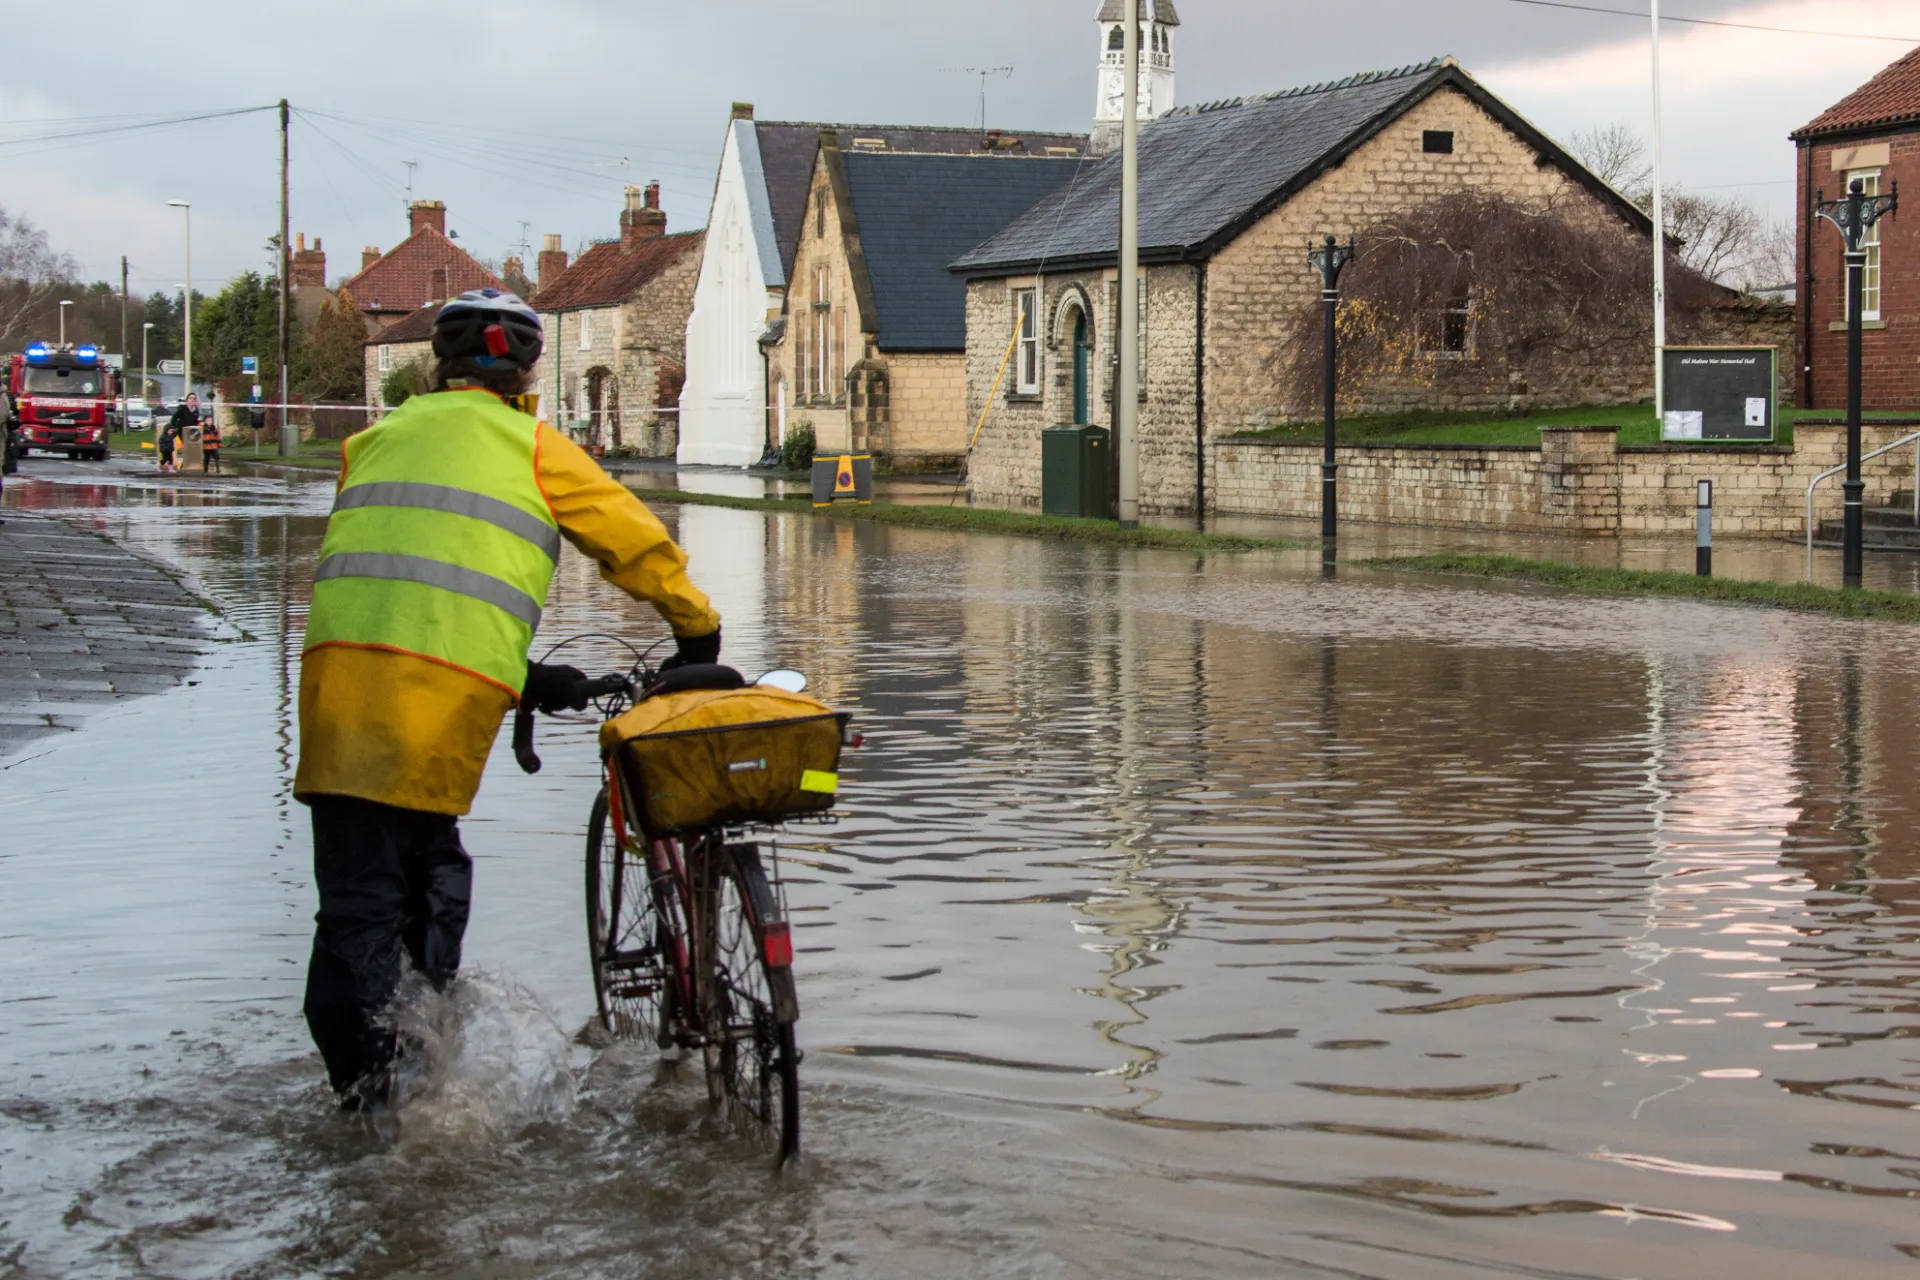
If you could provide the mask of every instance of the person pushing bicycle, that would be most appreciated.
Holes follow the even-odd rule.
[[[539,710],[583,709],[577,669],[530,664],[527,656],[564,538],[599,563],[602,576],[632,597],[650,602],[674,631],[678,651],[666,666],[718,661],[721,618],[687,576],[687,558],[652,512],[563,434],[532,416],[531,372],[543,348],[542,321],[517,295],[489,289],[465,292],[442,307],[433,324],[431,389],[345,442],[337,495],[320,553],[300,672],[297,797],[310,808],[319,906],[304,1003],[305,1018],[345,1109],[372,1110],[389,1100],[396,1036],[381,1019],[399,984],[403,954],[440,990],[455,976],[469,911],[472,864],[461,844],[456,821],[469,810],[504,715],[522,699]]]

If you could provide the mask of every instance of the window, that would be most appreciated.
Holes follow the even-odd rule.
[[[1124,47],[1124,26],[1116,25],[1110,29],[1108,48],[1113,51],[1122,51]]]
[[[1037,323],[1037,297],[1034,288],[1014,290],[1015,322],[1017,335],[1015,357],[1016,367],[1014,389],[1018,394],[1039,394],[1039,347]]]
[[[816,218],[816,227],[815,232],[816,238],[823,238],[825,234],[825,209],[827,194],[827,189],[824,185],[815,189],[814,195]]]
[[[578,331],[579,335],[578,344],[579,349],[584,350],[590,349],[592,345],[592,313],[584,311],[579,314]]]
[[[1866,260],[1863,273],[1862,316],[1864,321],[1881,321],[1881,250],[1880,225],[1876,223],[1868,228],[1863,238]],[[1849,192],[1855,180],[1862,182],[1863,194],[1869,197],[1878,196],[1881,174],[1879,170],[1850,171],[1847,176]],[[1851,299],[1844,299],[1850,307]]]
[[[391,371],[392,364],[391,360],[392,350],[390,344],[382,344],[378,347],[377,362],[378,371],[385,373]]]
[[[1424,130],[1422,136],[1423,152],[1427,154],[1452,154],[1454,150],[1454,133],[1450,130]]]
[[[1443,304],[1423,315],[1418,337],[1421,351],[1432,359],[1465,359],[1471,357],[1474,337],[1472,299],[1470,290],[1463,289],[1458,291]]]
[[[826,265],[819,265],[814,270],[814,288],[811,318],[813,362],[808,381],[811,395],[826,399],[834,394],[834,356],[831,269]]]

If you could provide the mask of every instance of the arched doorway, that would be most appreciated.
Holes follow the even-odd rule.
[[[1088,322],[1085,310],[1075,309],[1073,329],[1072,402],[1074,424],[1083,425],[1089,423],[1090,407],[1089,387],[1091,366],[1091,347]]]

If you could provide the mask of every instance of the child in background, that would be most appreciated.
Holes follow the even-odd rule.
[[[203,472],[221,473],[220,459],[221,437],[217,409],[202,422]]]

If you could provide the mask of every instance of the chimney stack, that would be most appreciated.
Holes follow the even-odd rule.
[[[544,290],[568,268],[568,256],[562,247],[562,237],[556,233],[548,233],[543,236],[542,247],[536,262],[539,289]]]
[[[741,119],[754,120],[754,104],[744,102],[733,102],[731,110],[731,118],[737,120]]]
[[[410,234],[417,233],[427,226],[445,236],[446,226],[446,207],[444,202],[435,200],[413,201],[409,208]]]
[[[527,282],[522,259],[517,256],[508,256],[503,261],[500,277],[510,290],[524,298],[527,291]]]
[[[363,247],[361,271],[364,271],[376,263],[382,255],[376,246],[368,245]]]
[[[429,273],[429,297],[426,302],[442,302],[448,299],[448,273],[446,267],[437,267],[431,269]]]
[[[653,180],[644,190],[630,185],[625,188],[626,205],[620,219],[622,249],[629,249],[642,241],[665,236],[667,221],[666,215],[659,207],[659,183]]]
[[[321,237],[315,237],[311,248],[307,247],[305,233],[296,233],[289,271],[289,281],[294,286],[312,286],[325,288],[326,262]]]

